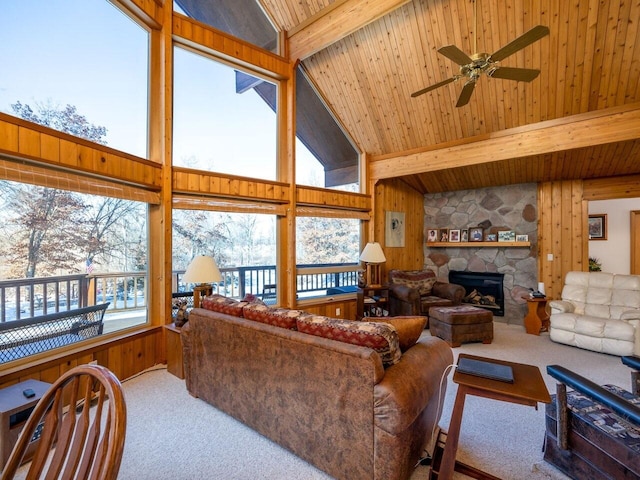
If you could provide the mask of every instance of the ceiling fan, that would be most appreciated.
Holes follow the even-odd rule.
[[[416,97],[460,79],[467,78],[457,102],[455,107],[462,107],[468,103],[474,90],[477,81],[483,73],[491,77],[528,82],[534,80],[539,74],[541,70],[521,68],[504,67],[499,64],[500,61],[549,34],[549,27],[538,25],[518,37],[492,54],[477,52],[477,33],[474,37],[474,54],[469,56],[454,45],[443,46],[437,51],[459,65],[459,73],[448,79],[412,93],[410,97]],[[476,3],[474,0],[474,20],[477,32]]]

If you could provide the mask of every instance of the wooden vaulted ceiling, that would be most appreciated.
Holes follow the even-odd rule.
[[[477,0],[478,32],[474,32],[473,0],[258,0],[277,27],[288,35],[290,59],[300,58],[305,71],[340,123],[370,160],[373,178],[400,177],[421,192],[440,192],[516,183],[640,174],[640,0]],[[503,66],[541,69],[541,75],[530,84],[482,76],[468,105],[455,108],[463,82],[452,83],[413,99],[410,93],[454,75],[459,67],[436,50],[452,43],[470,55],[477,40],[478,51],[491,53],[538,24],[549,26],[551,34],[502,61]]]

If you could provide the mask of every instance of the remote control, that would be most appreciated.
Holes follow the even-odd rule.
[[[23,395],[27,398],[31,398],[35,396],[36,395],[33,389],[28,388],[23,391]]]

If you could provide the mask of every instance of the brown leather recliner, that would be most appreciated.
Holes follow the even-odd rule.
[[[393,269],[388,272],[389,284],[389,307],[391,316],[416,315],[428,316],[429,308],[435,306],[442,306],[459,305],[465,294],[465,289],[460,285],[438,281],[433,270],[419,270],[409,271]]]

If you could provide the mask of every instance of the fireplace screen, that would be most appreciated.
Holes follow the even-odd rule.
[[[504,295],[503,284],[504,274],[498,273],[486,272],[449,271],[449,282],[463,286],[465,289],[464,303],[491,310],[495,316],[504,316]]]

